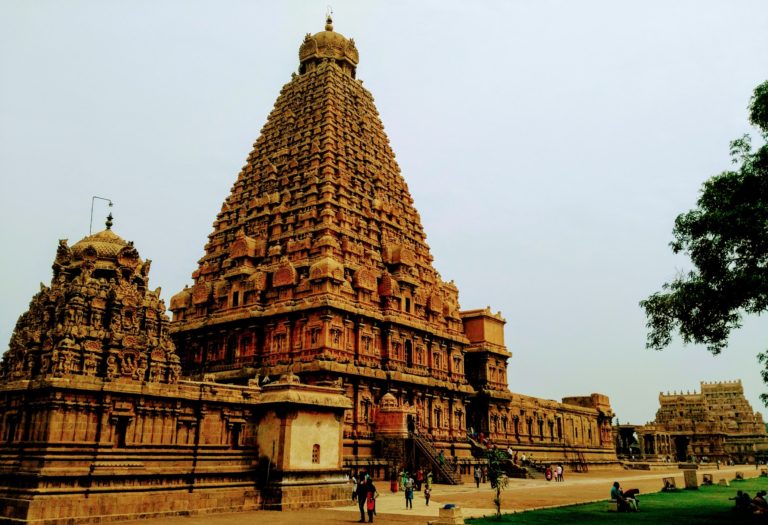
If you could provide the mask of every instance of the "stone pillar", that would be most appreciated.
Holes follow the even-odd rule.
[[[355,336],[354,351],[355,359],[358,360],[361,356],[363,351],[362,338],[365,324],[361,321],[356,321],[354,331]]]
[[[439,521],[428,522],[432,525],[463,525],[464,523],[463,515],[460,507],[453,506],[449,508],[447,506],[439,509]]]
[[[321,315],[322,325],[322,330],[321,339],[322,345],[324,350],[330,346],[329,342],[330,330],[330,323],[332,319],[331,315],[326,313],[326,314]]]
[[[287,332],[286,337],[286,345],[285,354],[289,356],[292,354],[293,346],[294,331],[293,331],[295,323],[289,319],[284,322]]]
[[[697,472],[695,469],[686,468],[683,472],[684,473],[685,489],[698,489]]]

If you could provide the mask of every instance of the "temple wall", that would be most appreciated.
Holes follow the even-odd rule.
[[[261,499],[255,487],[257,459],[252,418],[254,402],[246,396],[249,388],[187,383],[170,385],[103,382],[89,378],[68,377],[43,380],[10,382],[0,385],[0,434],[8,437],[0,446],[0,504],[5,521],[17,519],[33,523],[65,523],[129,518],[141,515],[167,515],[258,508]]]
[[[341,462],[338,429],[339,422],[334,419],[334,414],[324,414],[307,412],[298,415],[292,423],[292,431],[290,457],[290,468],[322,469],[338,465]],[[316,461],[314,456],[315,446],[318,452]]]
[[[58,524],[180,514],[193,514],[254,509],[337,504],[347,500],[346,487],[342,478],[340,412],[344,411],[347,401],[332,390],[277,383],[271,389],[285,398],[272,402],[273,411],[263,410],[260,389],[207,383],[180,382],[172,385],[129,382],[104,382],[91,378],[71,377],[0,383],[0,435],[6,438],[0,445],[0,523],[20,520],[35,523]],[[286,478],[286,470],[272,465],[276,486],[271,486],[259,457],[272,451],[260,451],[257,443],[274,439],[279,453],[287,450],[290,469],[299,471],[299,478]],[[300,406],[291,407],[292,391],[312,388],[310,397]],[[289,414],[293,426],[283,433],[285,418],[274,417],[275,412]],[[336,403],[312,408],[313,395],[323,403]],[[313,461],[313,445],[319,444],[317,462]]]

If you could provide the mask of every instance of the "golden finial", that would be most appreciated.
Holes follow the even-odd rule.
[[[326,17],[326,21],[325,30],[328,31],[333,31],[333,25],[332,16],[333,12],[332,8],[329,4],[327,7]]]

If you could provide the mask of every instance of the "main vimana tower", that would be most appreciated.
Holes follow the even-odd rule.
[[[547,401],[509,391],[506,364],[511,355],[504,343],[504,318],[488,309],[460,310],[457,286],[442,279],[435,268],[420,220],[369,93],[355,76],[359,57],[354,41],[334,31],[330,17],[323,32],[306,36],[300,47],[298,71],[284,87],[216,220],[190,284],[170,299],[171,321],[158,290],[149,289],[149,263],[107,223],[106,229],[70,245],[63,239],[56,250],[51,285],[42,287],[18,322],[0,368],[0,523],[62,523],[265,508],[285,509],[346,503],[349,495],[345,472],[363,467],[377,479],[397,469],[434,468],[436,480],[457,483],[479,462],[488,443],[580,468],[617,463],[609,424],[613,415],[607,396],[596,394]]]
[[[192,275],[194,283],[171,298],[171,332],[187,375],[205,374],[219,381],[239,383],[258,376],[263,381],[291,371],[309,383],[342,385],[354,408],[345,415],[345,454],[349,465],[378,455],[377,414],[382,396],[388,393],[409,412],[410,429],[460,458],[470,456],[469,428],[498,443],[533,449],[558,459],[614,459],[610,434],[610,407],[604,395],[570,399],[569,405],[512,394],[507,386],[507,361],[511,356],[503,341],[504,318],[488,309],[460,311],[457,286],[443,280],[435,269],[419,215],[399,168],[370,93],[356,77],[359,55],[354,42],[335,32],[329,18],[324,31],[306,36],[300,47],[298,73],[283,87],[254,147],[215,220],[202,257]]]

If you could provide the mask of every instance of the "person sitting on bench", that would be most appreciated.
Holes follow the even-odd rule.
[[[620,512],[638,512],[638,505],[637,500],[635,497],[639,490],[637,489],[631,489],[625,492],[621,490],[620,483],[617,481],[614,482],[610,492],[611,501],[612,500],[616,501],[617,505],[617,510]]]

